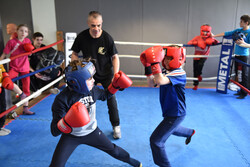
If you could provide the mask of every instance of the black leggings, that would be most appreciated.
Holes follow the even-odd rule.
[[[194,77],[197,77],[201,75],[202,74],[202,70],[205,62],[207,59],[205,58],[201,58],[198,60],[194,60],[193,63],[193,69]],[[193,83],[193,85],[199,85],[199,81],[198,80],[194,80]]]
[[[124,162],[128,163],[133,166],[139,166],[140,162],[130,157],[129,153],[120,147],[111,142],[103,133],[98,127],[93,132],[88,135],[80,137],[75,136],[71,135],[63,134],[62,135],[56,148],[51,162],[50,167],[64,167],[68,159],[77,146],[81,144],[85,144],[94,147],[103,151],[107,153],[113,157]]]
[[[4,112],[6,109],[6,103],[5,94],[5,90],[6,89],[2,88],[1,87],[2,91],[0,94],[0,113]],[[6,117],[6,115],[1,118],[0,119],[0,127],[1,129],[4,125]]]

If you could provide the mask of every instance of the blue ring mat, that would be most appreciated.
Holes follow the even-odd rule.
[[[168,139],[165,145],[170,162],[173,167],[215,167],[219,166],[234,167],[250,167],[250,103],[249,96],[243,100],[239,100],[233,96],[233,92],[229,90],[227,94],[216,93],[215,89],[199,89],[195,91],[191,89],[186,89],[187,115],[182,125],[195,129],[196,133],[193,137],[191,143],[187,146],[184,138],[172,136]],[[135,87],[130,87],[123,91],[117,91],[117,97],[121,124],[122,138],[118,140],[112,139],[112,128],[109,120],[106,102],[97,101],[97,114],[98,126],[108,137],[111,141],[127,150],[131,156],[139,160],[143,163],[143,167],[151,167],[156,166],[153,161],[149,143],[149,138],[152,132],[162,119],[159,101],[159,88]],[[50,122],[52,118],[51,108],[55,95],[51,94],[30,109],[37,113],[31,116],[22,115],[4,127],[10,129],[12,133],[6,136],[0,136],[0,166],[7,167],[42,167],[49,166],[56,145],[60,137],[53,137],[50,132]],[[129,165],[113,158],[107,154],[94,148],[84,145],[80,145],[73,153],[67,162],[66,167],[128,167]]]

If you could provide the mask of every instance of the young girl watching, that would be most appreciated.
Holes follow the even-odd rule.
[[[9,54],[10,54],[10,58],[12,58],[23,53],[32,51],[34,48],[29,38],[27,38],[27,37],[29,33],[29,29],[27,25],[25,24],[20,24],[17,28],[17,38],[14,38],[8,41],[0,58],[0,60],[4,59]],[[21,76],[29,73],[30,63],[29,65],[28,54],[27,56],[23,56],[12,60],[9,64],[9,71],[8,73],[10,78],[12,79],[18,76],[19,75]],[[25,97],[30,95],[30,77],[26,77],[22,79],[21,78],[22,83],[22,87],[24,94],[20,95],[21,99],[25,98]],[[28,103],[25,103],[23,107],[23,114],[28,115],[32,115],[35,113],[28,110]]]

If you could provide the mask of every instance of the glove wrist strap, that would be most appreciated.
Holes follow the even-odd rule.
[[[112,94],[114,94],[119,90],[115,88],[112,84],[113,83],[111,83],[108,88],[108,91]]]
[[[151,64],[152,75],[153,74],[157,74],[162,72],[161,67],[159,62],[157,63],[155,63]]]
[[[145,75],[147,76],[151,76],[152,74],[151,66],[147,66],[149,67],[145,67]]]

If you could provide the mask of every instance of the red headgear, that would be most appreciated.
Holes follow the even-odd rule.
[[[169,64],[170,69],[175,69],[180,67],[185,61],[186,53],[186,49],[183,47],[167,46],[163,48],[166,49],[166,53],[165,58],[166,56],[174,58],[169,62]],[[164,61],[165,57],[162,62],[163,67],[166,68],[164,64]]]
[[[202,25],[200,28],[200,35],[203,37],[210,37],[212,28],[210,27],[212,26],[206,25]]]

